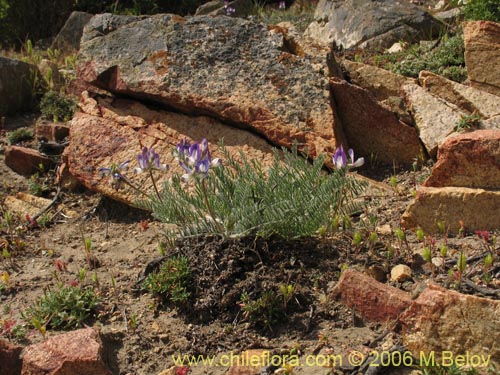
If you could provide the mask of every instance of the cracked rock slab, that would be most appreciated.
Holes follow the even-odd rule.
[[[244,153],[250,160],[255,159],[261,161],[264,166],[272,163],[273,159],[272,147],[263,139],[247,131],[229,127],[212,118],[204,116],[191,117],[186,115],[150,108],[136,101],[125,99],[91,97],[85,92],[82,96],[80,104],[82,112],[76,113],[71,123],[70,134],[70,143],[65,152],[71,175],[88,188],[103,194],[112,199],[133,206],[142,196],[135,194],[132,189],[122,189],[117,191],[111,186],[109,177],[102,177],[98,171],[100,167],[106,167],[130,160],[130,169],[126,176],[137,186],[144,186],[145,190],[153,191],[148,173],[136,174],[132,171],[137,165],[137,156],[140,152],[140,145],[154,148],[161,156],[161,163],[169,164],[170,168],[166,173],[157,172],[158,186],[162,186],[163,182],[174,174],[182,175],[184,172],[172,155],[172,151],[176,146],[180,139],[188,138],[192,141],[200,141],[205,137],[209,142],[213,158],[223,156],[217,146],[220,139],[224,137],[224,143],[229,153],[238,160],[240,151]]]
[[[369,91],[337,78],[331,78],[330,83],[336,110],[342,123],[344,132],[350,147],[354,149],[356,154],[375,159],[382,162],[389,163],[395,162],[405,164],[411,164],[414,160],[422,157],[423,152],[416,129],[399,121],[394,113],[379,103]]]
[[[335,127],[333,112],[330,105],[328,79],[316,69],[307,58],[301,56],[282,30],[238,18],[201,16],[183,18],[175,15],[163,14],[147,17],[114,16],[107,14],[95,16],[88,24],[83,35],[79,58],[78,75],[80,79],[116,94],[153,102],[189,115],[207,115],[232,126],[248,129],[263,136],[274,145],[290,147],[295,139],[300,149],[307,149],[312,157],[322,153],[332,153],[342,141],[340,130]]]
[[[500,130],[479,130],[471,132],[464,133],[454,137],[450,138],[441,145],[438,152],[438,160],[432,170],[431,174],[424,184],[425,186],[440,187],[449,186],[490,189],[500,190]]]

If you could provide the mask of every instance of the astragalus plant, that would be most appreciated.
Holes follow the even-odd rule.
[[[234,237],[250,235],[265,237],[276,235],[288,239],[315,235],[320,230],[330,229],[335,217],[341,218],[361,208],[356,198],[366,186],[348,172],[349,168],[361,165],[363,160],[354,161],[353,151],[349,150],[350,163],[342,148],[338,149],[332,161],[336,168],[329,174],[324,169],[324,157],[319,157],[312,162],[297,153],[295,148],[291,150],[274,150],[274,160],[270,166],[264,166],[259,160],[248,160],[242,152],[237,161],[221,143],[222,160],[211,158],[207,141],[192,144],[184,140],[178,146],[176,152],[180,165],[188,172],[183,176],[175,176],[169,181],[165,183],[158,199],[154,195],[148,204],[155,217],[164,222],[174,224],[176,234],[184,237],[205,234],[213,234],[225,237]]]

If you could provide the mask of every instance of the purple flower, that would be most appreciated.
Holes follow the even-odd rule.
[[[224,3],[224,7],[228,16],[229,16],[236,12],[235,8],[230,5],[228,0],[225,0]]]
[[[216,158],[212,160],[207,140],[205,138],[199,143],[190,144],[189,140],[181,140],[177,146],[175,152],[175,156],[181,166],[187,173],[182,176],[182,180],[187,181],[194,177],[200,178],[202,179],[208,176],[209,169],[212,167],[216,167],[221,164],[220,159]]]
[[[110,167],[102,167],[98,169],[99,173],[103,176],[110,176],[110,183],[113,188],[118,191],[122,186],[123,183],[126,178],[122,173],[122,171],[126,171],[131,160],[129,160],[118,164],[119,165],[114,164]]]
[[[356,160],[354,160],[354,151],[351,149],[348,150],[348,154],[350,159],[350,163],[348,160],[342,145],[336,149],[336,151],[332,159],[334,165],[336,169],[349,168],[354,168],[362,166],[364,163],[364,158],[359,158]]]
[[[143,147],[141,154],[137,156],[139,167],[134,169],[136,173],[141,173],[147,170],[155,170],[168,171],[168,165],[164,164],[160,164],[160,158],[159,154],[155,152],[153,148]]]
[[[286,5],[285,1],[280,1],[279,4],[279,9],[285,9],[286,7]]]

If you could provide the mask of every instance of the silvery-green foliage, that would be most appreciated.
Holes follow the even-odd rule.
[[[324,158],[320,157],[311,163],[294,150],[274,150],[274,160],[271,166],[266,168],[257,160],[249,160],[241,153],[238,161],[221,145],[223,154],[222,165],[213,169],[206,181],[196,180],[194,189],[188,189],[179,176],[164,184],[161,201],[156,199],[147,203],[156,218],[166,223],[176,224],[178,235],[191,236],[202,234],[214,234],[226,236],[236,236],[253,235],[265,237],[276,235],[286,238],[294,238],[314,235],[321,228],[327,228],[331,225],[333,216],[342,216],[349,215],[361,208],[359,201],[355,199],[363,190],[365,185],[344,169],[337,169],[330,173],[324,172]],[[207,206],[203,192],[204,182],[211,213]]]

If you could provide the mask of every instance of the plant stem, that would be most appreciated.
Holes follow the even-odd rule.
[[[201,180],[201,187],[204,200],[205,204],[210,215],[212,219],[218,228],[222,235],[224,232],[223,228],[221,225],[216,219],[211,206],[209,202],[208,197],[206,190],[206,179]]]
[[[162,204],[163,202],[163,201],[160,195],[159,191],[157,187],[156,182],[153,175],[152,169],[149,169],[149,174],[153,184],[154,189],[158,199]]]

